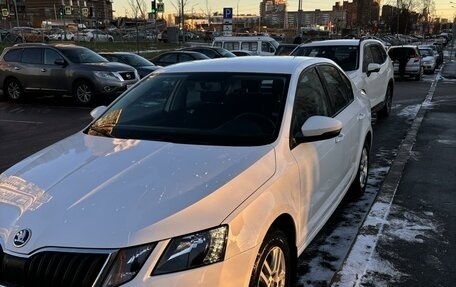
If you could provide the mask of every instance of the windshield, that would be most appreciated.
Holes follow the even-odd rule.
[[[328,58],[332,60],[338,64],[344,71],[350,71],[357,70],[359,66],[358,59],[359,50],[358,46],[349,46],[346,45],[342,46],[302,46],[295,49],[290,55],[295,56],[300,56],[321,57]]]
[[[153,75],[139,85],[131,89],[118,100],[98,119],[86,130],[87,134],[129,139],[140,139],[193,144],[222,145],[238,145],[245,146],[269,144],[277,138],[280,127],[290,75],[239,73],[196,73],[161,73]]]
[[[58,47],[58,48],[71,62],[79,64],[82,63],[93,63],[108,62],[107,60],[93,51],[89,49],[81,47]]]
[[[433,56],[433,51],[430,49],[419,49],[420,53],[423,57],[432,56]]]

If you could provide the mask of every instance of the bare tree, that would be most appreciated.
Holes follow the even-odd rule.
[[[132,13],[134,18],[139,18],[146,19],[146,15],[145,11],[147,11],[146,4],[145,0],[128,0],[128,4]]]

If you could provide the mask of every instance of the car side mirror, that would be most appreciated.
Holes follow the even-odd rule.
[[[101,106],[99,106],[93,109],[90,113],[91,117],[94,119],[98,118],[100,116],[106,111],[107,107],[103,105]]]
[[[66,64],[65,60],[63,58],[59,58],[55,60],[54,64],[57,65],[65,66]]]
[[[368,77],[371,73],[375,72],[379,72],[380,70],[380,64],[374,63],[370,63],[368,66],[367,71],[367,73]]]
[[[342,129],[342,122],[333,118],[328,117],[324,116],[312,116],[308,118],[302,126],[301,129],[302,136],[297,137],[296,140],[299,143],[319,141],[337,137],[340,133]]]

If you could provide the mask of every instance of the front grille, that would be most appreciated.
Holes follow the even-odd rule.
[[[24,258],[13,256],[3,253],[0,247],[0,285],[19,287],[46,286],[51,287],[88,287],[92,286],[100,272],[108,257],[108,254],[91,254],[83,253],[55,252],[51,251],[38,253],[28,258]]]
[[[133,72],[120,72],[119,74],[121,75],[122,79],[127,81],[130,80],[134,80],[135,78],[135,73]]]

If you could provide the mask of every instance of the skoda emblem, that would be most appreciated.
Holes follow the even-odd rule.
[[[129,73],[127,73],[126,76],[127,79],[131,79],[131,74]]]
[[[13,241],[14,246],[19,248],[25,245],[29,240],[31,236],[31,230],[29,229],[23,229],[21,230],[15,234]]]

